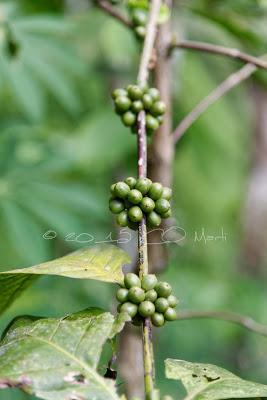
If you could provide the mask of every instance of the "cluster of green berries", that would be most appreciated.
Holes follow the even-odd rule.
[[[134,32],[135,32],[137,38],[142,40],[145,38],[146,32],[146,27],[148,19],[148,11],[144,9],[138,8],[134,8],[131,14],[131,20],[134,28]]]
[[[172,195],[172,191],[169,187],[164,187],[158,182],[153,182],[147,178],[142,178],[136,179],[132,177],[128,177],[123,181],[116,183],[111,186],[111,197],[109,201],[109,208],[111,212],[117,215],[116,222],[122,227],[128,227],[134,230],[138,230],[138,224],[145,215],[147,224],[149,228],[156,228],[160,226],[162,218],[167,218],[171,216],[171,207],[170,202]]]
[[[143,318],[147,318],[150,317],[154,326],[159,327],[164,325],[165,321],[173,321],[177,319],[177,314],[175,308],[178,303],[178,299],[172,294],[171,295],[172,289],[168,282],[159,282],[156,276],[151,274],[146,275],[141,279],[135,273],[127,273],[124,278],[124,285],[117,292],[116,297],[120,304],[118,306],[118,312],[126,312],[131,317],[134,324],[138,325],[142,322]]]
[[[121,117],[122,123],[126,126],[131,128],[133,133],[136,133],[136,129],[137,115],[141,110],[145,110],[146,114],[146,130],[148,135],[151,135],[159,126],[163,121],[163,115],[166,111],[166,107],[164,102],[160,100],[160,91],[156,88],[149,88],[146,86],[142,87],[139,85],[134,85],[130,84],[124,89],[117,89],[111,94],[114,100],[115,110]]]

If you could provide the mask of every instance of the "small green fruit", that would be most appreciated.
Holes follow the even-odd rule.
[[[141,192],[140,191],[136,189],[133,189],[129,192],[128,197],[128,201],[133,204],[139,204],[141,201],[143,197]]]
[[[128,215],[129,219],[133,222],[140,222],[142,220],[143,216],[143,214],[141,208],[137,206],[132,206],[128,211]]]
[[[145,294],[145,299],[154,303],[156,301],[157,297],[157,293],[153,288],[152,290],[148,290]]]
[[[147,217],[147,222],[149,226],[150,227],[155,228],[160,226],[161,222],[161,217],[155,212],[153,211],[149,213]]]
[[[155,285],[155,289],[159,297],[163,297],[167,298],[171,293],[172,289],[169,283],[165,282],[158,282],[156,286]]]
[[[167,321],[173,321],[177,319],[177,313],[175,309],[170,307],[165,311],[164,316]]]
[[[115,187],[116,184],[112,184],[110,188],[110,191],[112,195],[115,195],[114,191]]]
[[[109,202],[109,208],[112,213],[117,214],[118,214],[123,211],[125,207],[123,202],[121,200],[117,199],[111,199]]]
[[[149,191],[149,195],[153,200],[157,200],[161,197],[163,190],[163,188],[161,184],[157,182],[153,182],[151,186]]]
[[[153,274],[149,274],[144,276],[143,277],[141,281],[141,287],[146,291],[153,289],[154,289],[155,285],[156,287],[157,281],[157,277]]]
[[[162,116],[157,116],[157,120],[160,126],[163,122],[165,120],[163,119],[165,118],[161,115]]]
[[[120,312],[124,312],[128,313],[131,318],[133,318],[137,313],[138,309],[137,305],[130,302],[126,302],[121,305]]]
[[[142,101],[145,109],[148,110],[149,110],[153,103],[153,100],[151,96],[147,93],[146,92],[143,96]]]
[[[155,310],[155,307],[153,303],[147,300],[142,302],[141,303],[138,308],[138,311],[141,316],[145,318],[149,317],[154,314]]]
[[[129,189],[133,189],[135,187],[136,183],[136,179],[133,177],[129,177],[124,180],[124,182],[131,188]]]
[[[156,101],[160,99],[160,93],[158,89],[156,88],[150,88],[148,91],[148,93],[151,97],[153,101]]]
[[[156,327],[160,327],[164,325],[165,321],[163,314],[155,312],[151,317],[152,324]]]
[[[144,290],[137,286],[136,287],[132,287],[129,289],[128,298],[130,301],[136,304],[138,304],[145,300],[145,294]]]
[[[133,112],[129,111],[125,112],[122,116],[122,121],[125,126],[131,126],[135,124],[136,120],[136,116]]]
[[[135,85],[133,85],[129,88],[128,93],[129,97],[133,100],[138,100],[142,99],[143,95],[143,91],[142,90],[139,86]]]
[[[164,114],[166,110],[166,106],[164,102],[160,101],[155,101],[157,102],[154,102],[150,110],[151,114],[152,114],[157,117],[158,116],[160,116]]]
[[[128,290],[124,288],[120,288],[120,290],[119,288],[116,294],[116,297],[119,302],[122,303],[126,302],[128,298]]]
[[[159,125],[159,124],[156,118],[149,114],[147,114],[146,117],[146,128],[149,130],[153,131],[158,129]]]
[[[144,197],[141,202],[140,205],[141,209],[146,213],[148,213],[154,210],[155,206],[155,202],[149,197]]]
[[[134,100],[131,106],[132,111],[137,114],[138,113],[143,109],[143,104],[141,100],[136,100],[135,102]]]
[[[171,200],[172,196],[172,189],[167,187],[163,187],[162,198],[166,199],[167,200]]]
[[[117,224],[122,227],[127,227],[128,225],[128,214],[126,210],[125,210],[121,212],[120,212],[117,217],[116,220]]]
[[[169,201],[163,198],[161,198],[157,200],[155,204],[155,211],[160,214],[164,214],[169,211],[170,207],[170,205]]]
[[[155,307],[157,311],[158,312],[163,313],[168,309],[169,305],[168,300],[166,298],[160,297],[155,301]]]
[[[126,111],[130,109],[131,105],[131,101],[128,97],[124,96],[120,96],[115,99],[115,104],[116,110],[119,114],[123,114]]]
[[[169,209],[166,213],[162,214],[161,213],[161,217],[165,219],[171,217],[172,213],[171,209]]]
[[[179,302],[176,296],[175,296],[171,294],[167,299],[170,307],[175,307],[178,303]]]
[[[130,189],[128,185],[124,182],[117,182],[114,189],[114,194],[119,198],[125,199],[128,195],[130,191]]]
[[[146,27],[142,26],[136,26],[134,29],[136,36],[140,39],[144,39],[146,34]]]
[[[132,14],[132,20],[134,24],[134,25],[139,26],[145,26],[147,22],[147,12],[141,9],[135,9]]]
[[[115,89],[112,94],[112,98],[115,99],[118,97],[125,96],[127,96],[127,91],[123,89]]]
[[[127,273],[124,278],[124,283],[126,288],[129,289],[136,286],[141,288],[141,282],[139,278],[136,274],[132,273]]]
[[[152,181],[150,179],[146,178],[139,178],[137,180],[135,188],[141,192],[144,195],[148,192],[152,184]]]

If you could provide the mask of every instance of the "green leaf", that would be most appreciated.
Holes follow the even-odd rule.
[[[63,257],[27,268],[8,271],[0,273],[0,313],[4,311],[17,297],[23,291],[33,282],[38,275],[55,275],[78,279],[93,279],[102,281],[122,284],[123,280],[122,266],[130,261],[129,255],[117,247],[110,245],[99,245],[92,247],[79,250]]]
[[[81,400],[118,400],[114,382],[101,376],[96,369],[98,365],[103,346],[107,340],[112,328],[114,319],[111,314],[97,309],[89,309],[59,319],[55,318],[39,319],[28,317],[17,318],[7,329],[0,345],[0,388],[17,387],[40,398],[48,400],[60,400],[64,399]]]
[[[125,323],[131,321],[131,318],[128,313],[123,312],[119,312],[121,313],[118,313],[114,321],[113,325],[109,338],[111,339],[116,335],[122,331],[125,325]]]
[[[210,364],[193,363],[181,360],[169,359],[165,360],[166,374],[167,378],[172,379],[181,380],[187,392],[187,396],[184,400],[213,400],[237,398],[267,397],[267,386],[265,385],[244,380],[224,369]]]

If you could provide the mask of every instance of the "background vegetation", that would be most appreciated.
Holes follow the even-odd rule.
[[[46,1],[20,0],[0,2],[0,258],[1,270],[30,265],[54,258],[82,246],[85,236],[76,237],[84,231],[93,235],[96,241],[103,240],[111,231],[115,239],[113,220],[107,209],[109,186],[117,177],[135,175],[135,139],[121,123],[113,111],[110,90],[135,80],[139,45],[131,33],[86,1]],[[246,236],[251,228],[245,228],[248,190],[255,161],[255,125],[259,116],[254,94],[257,89],[264,93],[267,81],[267,72],[261,72],[211,107],[187,133],[177,147],[174,168],[174,213],[176,224],[186,231],[186,239],[177,244],[170,244],[171,259],[164,275],[172,283],[184,309],[216,310],[229,309],[249,315],[267,325],[266,272],[266,259],[255,265],[247,262]],[[206,321],[181,321],[166,327],[155,335],[159,381],[164,392],[172,395],[177,384],[163,379],[163,360],[169,356],[194,361],[215,363],[238,373],[243,377],[267,384],[267,340],[226,322]],[[197,0],[175,3],[174,31],[181,37],[206,41],[239,48],[256,55],[266,53],[267,2],[252,0],[221,1]],[[109,285],[50,277],[42,279],[24,294],[5,315],[0,322],[1,329],[17,314],[57,316],[93,305],[109,309],[114,294]],[[221,81],[240,66],[238,62],[199,53],[177,51],[173,58],[174,125]],[[223,227],[227,240],[196,241],[194,236],[204,230],[207,235],[220,235]],[[0,393],[0,399],[21,400],[28,397],[12,389]],[[58,234],[55,239],[44,239],[42,235],[50,229]]]

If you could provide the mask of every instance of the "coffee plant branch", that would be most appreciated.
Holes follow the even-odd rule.
[[[175,144],[178,142],[183,135],[194,123],[207,109],[228,92],[235,87],[248,78],[258,69],[256,65],[248,63],[239,70],[229,76],[219,85],[206,97],[188,114],[185,117],[177,126],[173,133],[173,140]]]
[[[98,0],[95,2],[95,6],[103,10],[103,11],[117,20],[125,26],[129,28],[133,27],[132,26],[132,24],[130,20],[122,14],[106,0]]]
[[[255,333],[265,336],[267,336],[267,326],[259,323],[254,320],[248,316],[228,311],[197,311],[191,310],[193,311],[180,311],[178,314],[177,320],[200,319],[213,319],[222,320],[234,323],[239,325]]]

